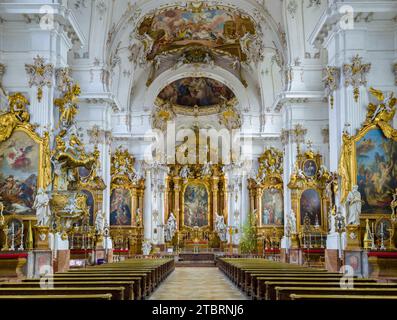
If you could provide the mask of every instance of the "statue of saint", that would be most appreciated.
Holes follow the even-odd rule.
[[[392,212],[391,218],[393,221],[396,220],[397,217],[396,216],[397,198],[397,189],[396,187],[394,194],[391,196],[393,196],[393,200],[391,202],[391,206],[390,204]]]
[[[177,222],[175,217],[173,213],[171,212],[166,225],[165,232],[165,240],[168,242],[172,241],[173,238],[177,228]]]
[[[43,188],[39,188],[34,202],[33,207],[36,211],[37,219],[37,226],[49,226],[49,221],[51,216],[50,203],[49,205],[50,200],[49,196],[47,194],[44,190]]]
[[[216,231],[221,241],[223,242],[227,241],[227,227],[224,221],[224,219],[223,215],[219,215],[216,213],[215,231]]]
[[[292,234],[296,234],[297,233],[296,218],[295,212],[291,209],[290,215],[289,218],[289,225],[290,231]]]
[[[356,225],[360,224],[360,217],[362,204],[361,195],[359,191],[358,192],[358,187],[356,184],[353,188],[349,193],[347,197],[346,203],[348,215],[347,222],[348,225]]]
[[[101,234],[103,233],[105,218],[105,216],[102,210],[99,210],[97,213],[95,223],[96,228],[97,232]]]
[[[151,254],[150,253],[152,248],[152,246],[149,240],[145,240],[147,241],[144,241],[142,245],[142,249],[143,255],[147,256]]]

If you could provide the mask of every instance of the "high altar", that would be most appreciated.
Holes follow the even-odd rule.
[[[177,231],[172,242],[180,248],[190,250],[196,248],[204,250],[212,248],[221,248],[221,243],[219,238],[214,229],[214,222],[217,214],[224,216],[225,221],[227,221],[227,211],[226,180],[218,165],[208,166],[207,176],[203,174],[203,167],[207,165],[196,164],[187,166],[175,165],[170,166],[170,172],[166,181],[166,205],[165,210],[167,220],[171,213],[175,215],[177,222]],[[184,177],[180,177],[184,170],[189,173]]]

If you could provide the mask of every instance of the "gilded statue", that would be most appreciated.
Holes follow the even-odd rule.
[[[81,92],[79,85],[75,84],[69,86],[69,90],[64,93],[63,97],[54,100],[54,105],[58,107],[60,112],[60,124],[66,127],[70,126],[73,122],[78,110],[77,99]]]

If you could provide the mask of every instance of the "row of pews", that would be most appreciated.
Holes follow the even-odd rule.
[[[397,283],[380,283],[373,279],[360,279],[356,277],[346,278],[342,273],[330,272],[324,269],[317,269],[260,259],[217,258],[217,262],[218,268],[222,271],[243,291],[254,300],[397,300]]]
[[[174,259],[162,258],[164,259],[134,259],[121,262],[89,267],[82,269],[73,269],[67,272],[61,273],[57,273],[38,279],[26,279],[19,282],[0,282],[0,300],[95,300],[142,300],[147,298],[154,290],[175,268],[175,264]]]

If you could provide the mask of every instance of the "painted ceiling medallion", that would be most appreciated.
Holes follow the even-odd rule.
[[[204,77],[190,77],[186,78],[180,79],[166,86],[160,93],[158,97],[165,103],[169,103],[173,105],[185,107],[209,107],[217,105],[222,105],[234,99],[235,97],[234,92],[225,85],[216,80]]]
[[[148,60],[153,60],[156,55],[163,54],[168,51],[192,45],[198,45],[227,52],[244,60],[246,60],[245,54],[242,49],[240,43],[240,39],[249,34],[253,36],[256,35],[256,27],[254,21],[249,17],[243,15],[234,9],[219,6],[213,7],[209,7],[203,4],[201,7],[171,7],[156,12],[152,15],[146,17],[141,23],[138,29],[138,36],[142,41],[146,42],[146,52]]]

